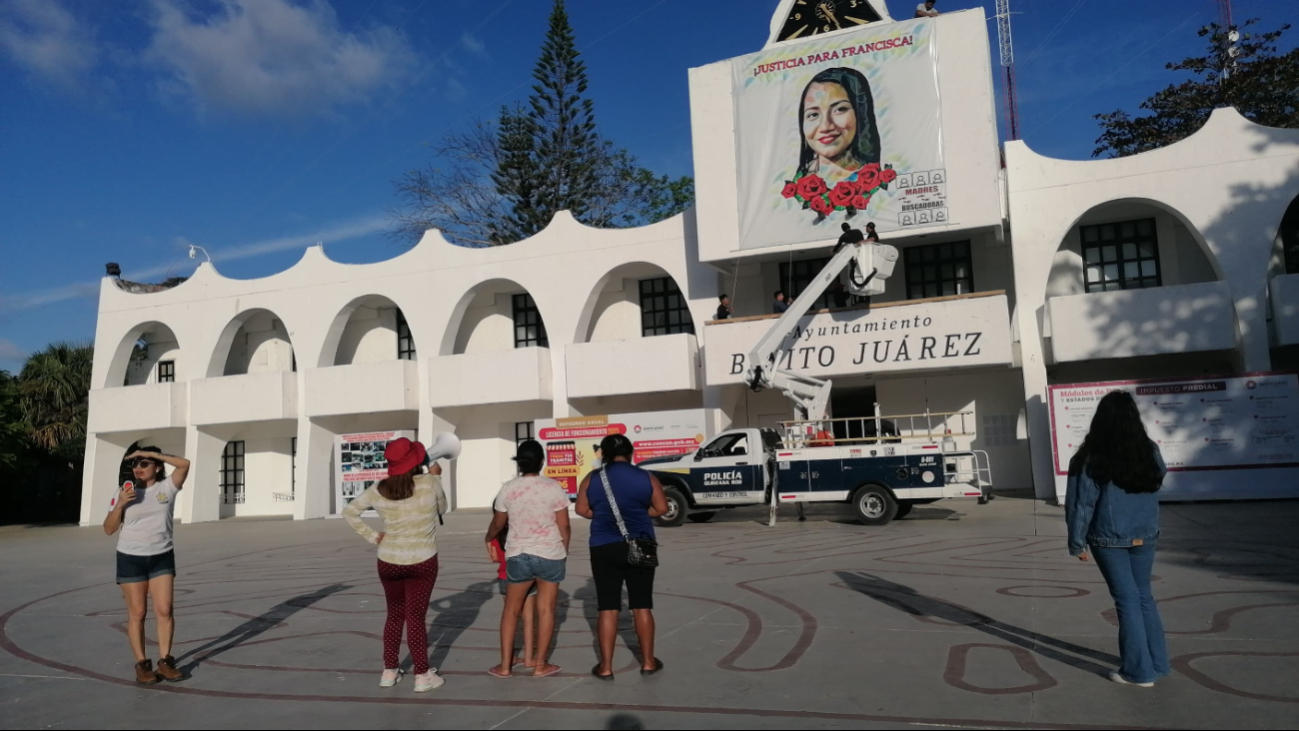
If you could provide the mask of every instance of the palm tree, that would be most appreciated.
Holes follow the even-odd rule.
[[[81,461],[84,445],[93,359],[93,344],[85,343],[58,342],[29,357],[19,376],[19,396],[22,415],[30,426],[30,440],[35,445],[77,463]]]

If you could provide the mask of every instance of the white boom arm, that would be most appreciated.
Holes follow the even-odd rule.
[[[845,245],[816,276],[748,355],[747,383],[754,391],[766,388],[778,389],[793,401],[802,420],[820,420],[825,418],[833,382],[780,369],[781,346],[798,322],[847,267],[849,271],[847,291],[856,296],[870,296],[884,293],[884,281],[892,275],[898,256],[897,248],[888,245],[865,243]]]

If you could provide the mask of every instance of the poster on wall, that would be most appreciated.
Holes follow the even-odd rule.
[[[656,457],[671,456],[693,452],[708,436],[706,409],[685,410],[539,420],[534,424],[536,437],[546,450],[546,465],[543,474],[562,483],[571,497],[575,497],[582,478],[598,467],[596,447],[603,438],[611,434],[625,434],[632,440],[635,449],[633,463]]]
[[[933,21],[922,20],[867,26],[856,32],[785,45],[732,60],[736,125],[737,183],[741,249],[836,239],[844,222],[859,229],[872,220],[880,233],[951,223],[947,204],[948,178],[944,165]]]
[[[335,435],[335,507],[339,512],[355,498],[387,476],[387,463],[383,455],[389,441],[402,437],[415,440],[415,432],[411,430],[399,430]]]
[[[1150,438],[1158,443],[1170,472],[1299,467],[1299,377],[1295,374],[1256,374],[1240,377],[1175,380],[1151,380],[1061,385],[1048,388],[1056,474],[1066,477],[1070,460],[1083,442],[1100,399],[1113,390],[1124,390],[1134,395]],[[1225,487],[1239,482],[1225,479],[1218,482]]]

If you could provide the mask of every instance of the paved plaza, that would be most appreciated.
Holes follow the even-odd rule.
[[[375,572],[373,550],[338,520],[226,522],[178,527],[177,651],[188,681],[144,688],[134,685],[121,597],[112,582],[114,542],[97,528],[1,528],[0,726],[18,728],[882,728],[914,724],[968,727],[1294,728],[1299,720],[1299,502],[1167,505],[1155,588],[1167,625],[1174,672],[1153,690],[1116,686],[1101,677],[1118,662],[1112,606],[1096,568],[1066,556],[1061,509],[1028,499],[1004,495],[985,507],[969,502],[938,502],[882,529],[858,526],[840,506],[815,508],[801,524],[788,511],[774,529],[762,525],[762,511],[726,512],[710,523],[660,531],[663,559],[657,586],[658,652],[668,669],[652,679],[635,673],[629,618],[625,618],[614,683],[592,679],[594,599],[585,550],[586,522],[577,519],[568,578],[561,587],[555,677],[496,680],[483,672],[498,659],[495,634],[501,603],[481,542],[486,513],[453,514],[439,533],[442,567],[429,617],[431,657],[448,682],[438,690],[416,696],[410,678],[388,691],[377,687],[384,602]]]

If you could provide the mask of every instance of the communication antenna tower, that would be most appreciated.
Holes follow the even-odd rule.
[[[1000,61],[1004,71],[1003,86],[1003,97],[1007,122],[1009,140],[1019,140],[1019,128],[1012,38],[1009,0],[996,0],[996,16],[1000,54]],[[1229,0],[1220,0],[1220,2],[1229,2]]]
[[[1221,60],[1222,68],[1219,78],[1220,83],[1224,83],[1229,77],[1236,66],[1236,59],[1240,52],[1238,45],[1241,36],[1233,21],[1231,0],[1218,0],[1219,13],[1220,17],[1219,22],[1225,34],[1221,52]]]

